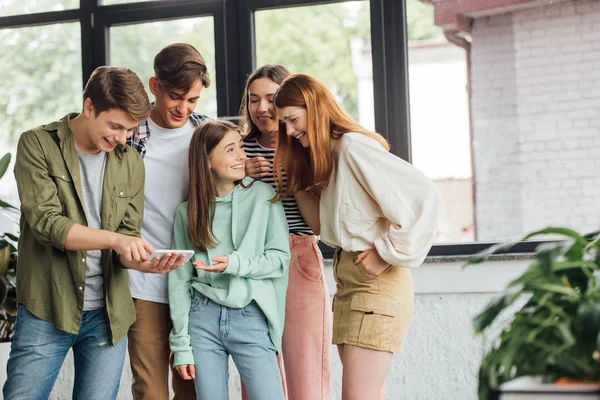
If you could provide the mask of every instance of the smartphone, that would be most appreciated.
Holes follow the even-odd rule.
[[[150,256],[150,260],[154,259],[156,257],[162,257],[170,253],[173,254],[185,255],[184,261],[185,262],[189,261],[193,256],[195,254],[194,250],[185,250],[165,249],[158,249],[160,250],[155,250]]]

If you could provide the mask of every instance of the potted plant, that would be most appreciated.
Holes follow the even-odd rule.
[[[16,246],[18,237],[10,233],[0,233],[0,342],[6,342],[10,341],[16,320],[17,310],[16,287],[16,272],[18,256]],[[0,212],[13,220],[18,212],[17,208],[0,199]],[[9,152],[0,159],[0,178],[2,178],[6,172],[10,163],[11,156]]]
[[[481,400],[495,398],[497,390],[503,383],[525,376],[538,377],[544,383],[553,383],[560,379],[581,382],[600,382],[600,236],[596,234],[582,235],[571,229],[558,227],[550,227],[525,236],[522,240],[528,240],[545,235],[560,236],[560,241],[543,243],[538,246],[533,260],[523,274],[511,282],[502,294],[490,303],[474,320],[475,333],[484,333],[503,311],[520,299],[525,302],[517,311],[509,325],[504,328],[485,355],[480,368],[478,393]],[[503,253],[515,244],[496,245],[470,258],[467,264],[476,264],[485,261],[489,255]]]

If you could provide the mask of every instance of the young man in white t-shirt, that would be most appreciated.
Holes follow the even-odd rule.
[[[174,218],[177,206],[186,200],[188,195],[188,152],[191,137],[196,126],[209,117],[194,112],[202,89],[209,86],[210,81],[205,62],[199,51],[189,44],[177,43],[163,48],[154,59],[154,76],[149,79],[150,90],[155,98],[149,118],[140,124],[128,142],[143,158],[146,174],[144,204],[144,217],[141,231],[142,237],[157,249],[171,249]],[[134,399],[150,399],[167,400],[169,396],[168,377],[170,356],[169,335],[172,326],[169,311],[167,285],[167,276],[129,271],[130,287],[136,310],[137,320],[129,330],[128,339],[129,354],[133,376],[132,392]],[[194,381],[183,381],[175,371],[172,382],[176,400],[195,398]]]

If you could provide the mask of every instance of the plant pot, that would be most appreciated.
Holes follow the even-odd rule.
[[[600,400],[600,383],[577,382],[569,380],[563,380],[559,383],[542,383],[541,377],[531,377],[525,376],[502,384],[497,392],[497,400],[553,400],[557,399],[580,400]]]

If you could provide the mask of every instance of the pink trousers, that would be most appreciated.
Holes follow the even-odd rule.
[[[331,338],[330,303],[322,255],[318,247],[316,236],[304,236],[290,235],[290,243],[291,255],[286,304],[286,313],[282,344],[282,353],[279,360],[287,400],[330,400],[330,380],[331,358],[330,352]],[[246,394],[242,384],[242,399],[251,400]]]

